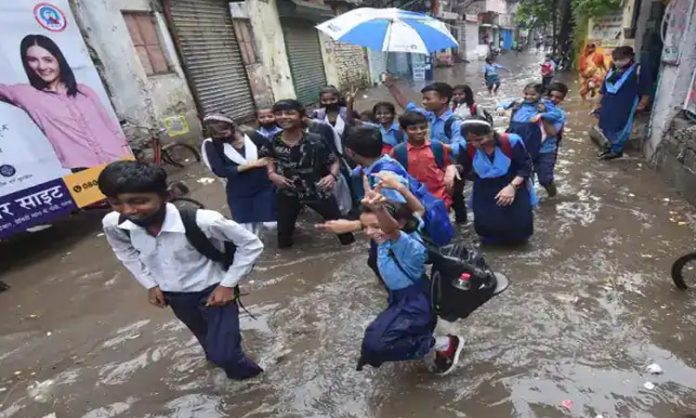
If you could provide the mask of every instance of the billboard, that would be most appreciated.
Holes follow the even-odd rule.
[[[96,178],[103,167],[110,162],[131,157],[131,152],[71,11],[67,0],[4,2],[0,5],[0,75],[0,239],[41,223],[104,199],[96,187]]]

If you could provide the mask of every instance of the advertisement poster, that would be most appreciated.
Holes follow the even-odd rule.
[[[4,2],[0,5],[0,147],[0,239],[92,203],[103,198],[93,186],[101,168],[109,162],[130,157],[130,149],[79,31],[67,0]]]
[[[688,30],[691,12],[694,2],[690,0],[673,0],[668,4],[667,15],[667,28],[665,32],[662,58],[662,62],[674,65],[678,65],[680,60],[680,45],[685,34]]]
[[[623,12],[615,12],[599,17],[593,18],[590,23],[590,28],[588,38],[588,43],[593,43],[604,48],[614,48],[620,45],[622,36],[623,16]]]

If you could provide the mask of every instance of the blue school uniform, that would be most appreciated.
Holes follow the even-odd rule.
[[[536,102],[520,102],[511,101],[502,103],[497,107],[507,109],[513,108],[513,111],[507,132],[519,135],[522,139],[526,148],[534,161],[537,157],[541,146],[542,136],[541,128],[538,123],[533,123],[529,120],[538,114],[544,119],[552,123],[556,123],[561,119],[561,114],[559,110],[549,99]],[[540,104],[544,109],[540,111]]]
[[[498,70],[505,68],[501,65],[497,64],[485,64],[484,69],[484,77],[488,88],[493,88],[496,84],[500,86],[500,78]]]
[[[256,130],[257,133],[262,136],[265,140],[269,140],[278,133],[283,131],[280,127],[276,125],[271,129],[266,129],[265,127],[261,126]]]
[[[433,332],[436,324],[436,317],[431,310],[427,279],[425,277],[425,266],[427,251],[417,232],[409,234],[401,230],[399,238],[377,245],[377,263],[379,272],[388,291],[388,306],[366,329],[362,345],[361,354],[358,364],[358,371],[366,364],[376,367],[381,366],[384,362],[410,360],[422,358],[429,352],[434,344]]]
[[[405,141],[405,135],[401,129],[398,122],[393,122],[391,126],[386,130],[381,124],[379,127],[382,137],[383,144],[393,147]]]
[[[232,215],[232,219],[238,223],[272,222],[277,220],[276,209],[276,199],[274,185],[269,181],[266,167],[256,168],[242,172],[237,171],[239,164],[231,160],[224,154],[222,142],[214,140],[205,143],[205,152],[212,171],[218,176],[227,179],[226,187],[227,201]],[[242,155],[246,152],[244,147],[236,150]],[[257,143],[259,150],[263,144]]]
[[[622,72],[613,69],[608,72],[604,80],[601,90],[602,97],[599,115],[599,127],[611,143],[612,151],[618,154],[622,153],[625,145],[631,134],[634,116],[639,102],[640,96],[649,94],[652,86],[652,82],[649,77],[648,71],[640,72],[638,64],[634,64]]]
[[[462,121],[457,118],[451,110],[448,110],[439,116],[432,112],[418,106],[414,103],[410,101],[405,108],[406,111],[418,112],[424,115],[429,123],[430,131],[430,139],[439,141],[452,146],[452,155],[458,155],[460,149],[467,144],[461,130]],[[451,123],[451,131],[448,137],[445,128],[447,121],[452,118],[456,118]]]
[[[495,147],[495,152],[490,156],[480,149],[475,152],[472,160],[465,161],[465,167],[471,170],[474,177],[472,204],[475,218],[474,226],[483,243],[510,243],[526,241],[533,233],[533,206],[537,204],[537,199],[531,181],[526,181],[517,191],[513,203],[509,206],[501,207],[496,202],[496,195],[517,176],[529,179],[532,172],[532,162],[521,138],[514,134],[509,134],[508,139],[511,149],[511,157],[507,156],[499,144]]]
[[[533,163],[535,173],[540,184],[545,187],[554,182],[554,173],[557,155],[559,136],[563,128],[566,120],[566,116],[562,109],[558,108],[561,114],[561,118],[558,122],[553,124],[554,128],[559,134],[554,136],[549,136],[545,138],[541,145],[537,158]]]

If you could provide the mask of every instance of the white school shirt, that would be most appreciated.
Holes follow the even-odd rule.
[[[105,235],[116,256],[140,283],[147,289],[159,286],[162,291],[177,292],[192,292],[201,291],[213,285],[220,284],[227,287],[233,287],[245,276],[251,272],[255,261],[263,251],[263,245],[257,236],[240,225],[223,217],[220,213],[209,210],[197,210],[196,221],[201,230],[219,250],[224,250],[224,241],[230,241],[237,246],[232,266],[225,272],[220,262],[213,261],[197,251],[189,242],[185,235],[185,228],[178,209],[172,204],[168,202],[164,221],[161,232],[155,237],[151,235],[143,228],[128,220],[118,225],[119,213],[111,212],[104,217],[102,222]]]

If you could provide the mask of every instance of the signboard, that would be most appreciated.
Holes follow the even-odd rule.
[[[614,48],[620,46],[622,38],[623,14],[622,12],[614,12],[601,17],[593,18],[590,22],[590,28],[588,39],[588,43],[594,43],[605,48]]]
[[[107,163],[124,158],[132,158],[130,149],[79,31],[67,0],[29,0],[20,2],[1,2],[0,7],[0,130],[0,239],[39,223],[43,223],[104,198],[95,186],[98,174]]]

